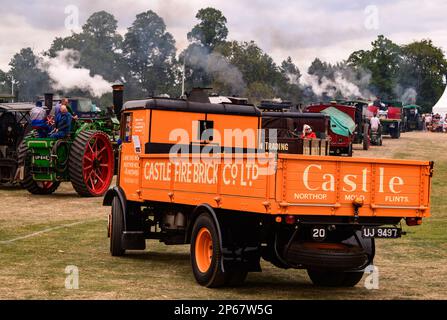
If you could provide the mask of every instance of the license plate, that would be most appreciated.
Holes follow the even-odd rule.
[[[386,238],[391,239],[400,238],[402,235],[402,229],[398,228],[388,227],[363,227],[362,230],[362,237],[365,238]]]

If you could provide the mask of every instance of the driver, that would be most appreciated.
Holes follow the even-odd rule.
[[[71,128],[72,116],[65,105],[63,103],[60,108],[60,112],[56,115],[56,124],[55,122],[56,127],[50,137],[53,138],[61,139],[66,137],[70,132]]]

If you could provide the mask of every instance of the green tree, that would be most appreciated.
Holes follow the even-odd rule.
[[[424,107],[427,112],[436,103],[444,91],[445,87],[443,80],[444,76],[447,75],[447,62],[444,56],[442,49],[434,46],[431,40],[423,40],[410,43],[402,47],[402,63],[399,78],[399,83],[402,88],[414,88],[417,93],[417,103]]]
[[[136,19],[126,33],[123,47],[123,51],[126,61],[130,68],[132,78],[134,79],[134,84],[138,84],[142,89],[141,95],[154,95],[164,93],[174,94],[173,90],[178,71],[178,67],[175,58],[176,54],[175,41],[172,35],[166,31],[166,26],[162,18],[152,11],[147,11],[136,16]]]
[[[315,59],[311,64],[308,69],[308,74],[317,76],[320,82],[323,77],[325,77],[329,79],[334,79],[334,69],[331,64],[322,61],[318,58],[315,58]]]
[[[6,73],[1,70],[0,71],[0,93],[10,93],[11,91],[11,80],[7,73]]]
[[[401,61],[401,50],[399,46],[383,36],[384,35],[379,35],[377,40],[372,43],[372,49],[369,51],[362,50],[352,53],[348,60],[349,65],[355,68],[362,68],[370,71],[371,75],[370,88],[372,92],[384,98],[392,98],[396,87]]]
[[[294,63],[291,57],[289,57],[281,63],[280,71],[283,77],[282,81],[280,83],[280,96],[295,103],[301,102],[302,94],[299,82],[301,77],[301,73],[298,67]]]
[[[283,77],[278,67],[270,56],[264,52],[253,41],[249,42],[240,42],[233,41],[220,45],[216,50],[229,59],[232,65],[236,66],[242,73],[245,81],[249,84],[256,82],[262,82],[273,87],[277,87],[283,78]]]
[[[262,100],[267,99],[271,99],[275,97],[275,94],[271,87],[265,83],[261,82],[254,82],[249,84],[245,92],[245,96],[248,98],[250,103],[257,105],[259,105]]]
[[[265,94],[264,98],[279,97],[297,102],[300,98],[301,94],[299,87],[299,79],[301,75],[298,68],[293,62],[291,58],[286,59],[279,67],[270,56],[257,46],[255,42],[241,42],[233,41],[220,44],[215,50],[227,58],[231,64],[235,66],[242,73],[244,80],[247,85],[247,94],[254,102],[262,100],[261,93]]]
[[[15,54],[9,65],[11,65],[10,76],[14,77],[19,95],[19,99],[23,101],[31,101],[35,100],[37,96],[42,94],[50,89],[50,80],[48,74],[40,70],[38,66],[39,61],[37,56],[34,53],[31,48],[25,48],[20,51],[20,53]]]
[[[124,81],[124,76],[127,70],[120,52],[123,40],[121,36],[117,31],[117,21],[113,15],[104,11],[100,11],[92,14],[82,28],[82,32],[78,34],[75,33],[65,38],[56,38],[53,42],[48,54],[53,57],[60,51],[64,49],[72,49],[80,52],[80,57],[79,66],[90,70],[91,75],[99,74],[105,79],[112,82],[117,80]]]
[[[187,35],[189,42],[197,42],[209,49],[212,50],[218,45],[226,40],[228,34],[228,30],[226,26],[227,20],[220,10],[209,7],[208,8],[200,9],[195,17],[201,22],[199,24],[195,25],[191,31]]]

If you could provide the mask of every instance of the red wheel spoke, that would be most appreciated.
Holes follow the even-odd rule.
[[[87,143],[88,148],[90,149],[90,153],[93,155],[95,153],[91,145],[89,144],[91,143]]]
[[[94,174],[101,183],[104,183],[104,181],[105,180],[101,179],[100,175],[98,175],[95,171]]]
[[[90,186],[94,191],[95,187],[94,189],[95,185],[94,180],[92,178],[94,177],[90,176],[89,180],[90,184]]]
[[[94,161],[86,155],[88,154],[84,154],[84,160],[86,160],[91,163],[92,162]]]
[[[98,154],[101,154],[108,148],[105,146],[99,150]]]
[[[87,178],[86,179],[87,181],[90,180],[93,173],[93,169],[89,172],[87,172]]]
[[[96,139],[93,144],[93,149],[96,156],[98,152],[98,140]]]

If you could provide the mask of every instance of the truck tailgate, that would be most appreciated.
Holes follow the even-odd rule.
[[[406,217],[426,217],[430,215],[430,192],[433,163],[426,161],[373,159],[354,158],[279,155],[276,176],[276,201],[281,209],[293,214],[350,216],[354,215],[353,201],[357,198],[363,199],[364,204],[359,210],[359,216]]]

